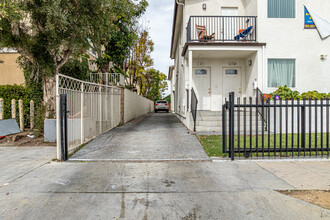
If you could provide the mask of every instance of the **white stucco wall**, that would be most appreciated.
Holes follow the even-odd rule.
[[[124,91],[124,123],[128,122],[134,119],[151,112],[154,110],[154,103],[150,100],[136,94],[126,89]]]
[[[304,4],[309,9],[330,21],[330,2],[326,0],[316,0],[312,1],[304,0],[296,0],[296,18],[267,18],[267,1],[258,1],[258,41],[267,43],[265,50],[265,61],[264,78],[262,83],[264,92],[270,92],[274,91],[274,88],[268,88],[267,83],[267,58],[289,58],[296,59],[296,87],[295,89],[301,92],[312,90],[317,90],[320,92],[330,92],[330,88],[328,84],[330,77],[330,59],[322,61],[320,58],[321,53],[330,55],[330,38],[322,40],[319,35],[317,29],[304,29]]]
[[[259,46],[256,52],[249,56],[241,59],[230,58],[226,59],[216,58],[198,59],[194,56],[192,67],[211,67],[211,111],[219,111],[223,101],[222,96],[222,68],[226,66],[229,60],[232,60],[242,67],[242,88],[243,92],[246,97],[255,95],[253,84],[254,79],[258,79],[258,87],[265,93],[272,93],[276,88],[268,88],[267,84],[268,76],[268,58],[290,58],[296,60],[296,87],[292,89],[302,92],[313,90],[317,90],[320,92],[330,92],[330,87],[327,85],[330,80],[330,37],[322,41],[316,29],[304,30],[304,5],[306,5],[309,9],[330,21],[330,2],[327,0],[316,0],[312,1],[304,0],[296,0],[296,18],[291,19],[277,18],[267,18],[267,0],[207,0],[203,1],[199,0],[186,0],[183,15],[180,38],[176,50],[175,67],[175,75],[178,70],[178,83],[176,91],[177,102],[180,107],[179,113],[183,116],[187,116],[186,109],[186,83],[189,79],[188,53],[194,46],[189,46],[185,56],[185,60],[181,57],[182,49],[186,41],[186,27],[190,16],[195,15],[221,15],[221,7],[238,7],[238,16],[257,16],[257,42],[262,43],[267,43],[265,47]],[[202,60],[205,66],[195,66],[197,60]],[[319,59],[321,54],[325,54],[329,57],[325,60]],[[252,60],[253,65],[250,67],[247,66],[247,60]],[[203,2],[207,4],[207,9],[203,11],[202,6]],[[214,50],[215,48],[208,46],[206,50]]]

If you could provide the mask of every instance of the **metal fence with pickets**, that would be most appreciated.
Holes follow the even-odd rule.
[[[252,97],[235,100],[234,93],[230,93],[229,100],[223,105],[222,116],[223,125],[222,132],[222,148],[223,153],[228,153],[232,160],[242,157],[249,158],[285,158],[290,157],[294,158],[303,157],[330,157],[330,126],[329,122],[330,110],[330,99],[325,99],[317,100],[313,99],[291,100],[286,99],[282,100],[273,100],[265,102],[265,99],[258,96],[254,99]]]
[[[186,27],[187,31],[187,42],[226,42],[257,42],[257,16],[190,16]]]
[[[70,150],[90,140],[100,134],[115,127],[120,123],[121,117],[121,97],[122,89],[114,86],[105,85],[83,81],[60,74],[56,75],[57,114],[57,118],[60,118],[60,101],[59,96],[62,94],[66,94],[67,98],[67,131],[68,146]],[[61,136],[60,120],[57,120],[57,134],[58,158],[62,158],[59,154],[60,150]]]
[[[119,73],[92,73],[89,80],[92,82],[107,85],[116,85],[125,86],[125,76]]]

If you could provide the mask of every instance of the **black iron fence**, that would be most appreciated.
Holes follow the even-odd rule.
[[[63,161],[67,161],[68,159],[68,117],[67,112],[68,114],[67,101],[67,94],[61,94],[60,97],[60,127],[61,153],[61,160]]]
[[[257,42],[257,21],[255,16],[191,16],[188,22],[187,29],[187,42],[219,42],[236,41]]]
[[[192,115],[194,124],[194,131],[196,131],[196,124],[197,112],[198,100],[196,95],[193,88],[192,90],[191,88],[191,109],[190,107]]]
[[[259,115],[264,122],[264,127],[262,127],[266,130],[264,131],[267,131],[268,117],[268,111],[266,111],[268,110],[264,111],[263,112],[261,108],[257,108],[257,111]],[[265,106],[265,103],[267,107],[267,104],[270,100],[269,101],[261,91],[259,88],[257,88],[256,93],[257,94],[256,97],[258,103],[259,103],[263,102]]]
[[[296,100],[273,100],[266,102],[264,99],[254,98],[239,98],[235,100],[234,93],[230,93],[229,99],[223,107],[223,134],[222,138],[223,152],[229,154],[232,160],[236,157],[243,157],[247,158],[252,157],[274,157],[272,158],[281,157],[329,157],[330,150],[329,147],[330,143],[329,134],[329,111],[330,103],[329,99],[314,100],[310,99]],[[265,115],[267,111],[267,117],[265,121],[260,115]]]

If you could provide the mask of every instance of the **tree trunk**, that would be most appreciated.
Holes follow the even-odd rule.
[[[56,115],[56,77],[54,76],[50,77],[48,76],[44,78],[43,85],[43,101],[46,108],[46,118],[54,118]]]

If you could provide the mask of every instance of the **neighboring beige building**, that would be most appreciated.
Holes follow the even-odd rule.
[[[0,50],[0,61],[2,61],[0,64],[0,85],[15,85],[13,84],[21,85],[25,83],[24,74],[22,70],[20,68],[16,61],[19,56],[19,52],[18,54],[16,50],[8,49],[4,48],[6,49]],[[89,56],[89,60],[92,62],[89,62],[89,66],[91,71],[96,71],[97,69],[96,63],[91,61],[96,61],[97,56],[93,54],[88,51],[87,53]]]
[[[0,51],[0,60],[4,62],[0,62],[0,85],[12,85],[16,84],[20,85],[25,83],[23,71],[19,68],[19,66],[16,61],[19,56],[19,55],[16,51],[7,49],[5,49]]]

